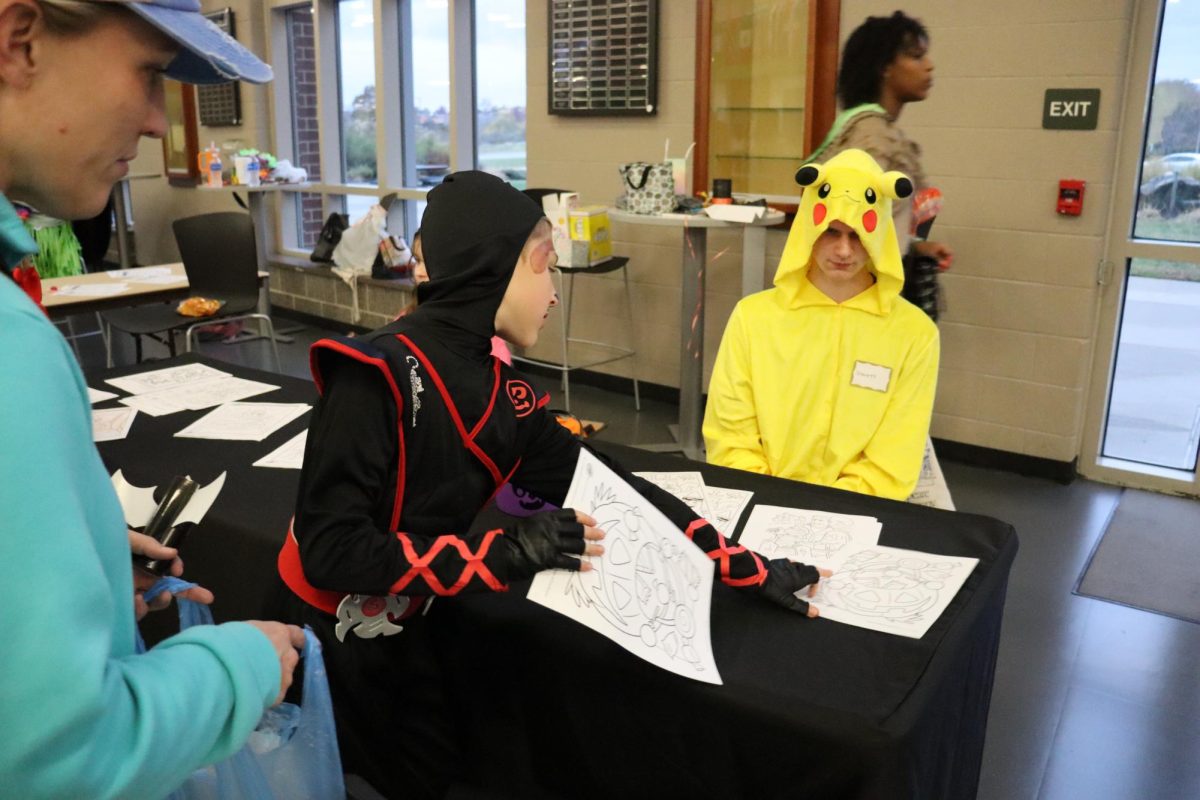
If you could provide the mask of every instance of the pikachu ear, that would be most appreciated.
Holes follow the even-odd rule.
[[[885,193],[894,199],[905,198],[913,194],[914,188],[910,179],[902,173],[895,171],[888,171],[882,177],[882,181],[885,188]]]
[[[820,169],[819,165],[809,164],[800,168],[795,175],[795,182],[801,186],[808,186],[814,184],[818,179],[820,175]]]

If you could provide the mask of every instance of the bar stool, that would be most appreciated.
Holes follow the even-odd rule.
[[[559,370],[564,396],[564,410],[570,411],[569,373],[573,370],[589,368],[627,358],[634,358],[633,383],[635,410],[640,411],[640,395],[637,377],[636,351],[632,348],[569,335],[574,295],[574,283],[576,275],[601,275],[621,270],[624,286],[628,332],[632,342],[634,323],[632,312],[632,298],[627,269],[628,257],[615,256],[606,261],[590,266],[573,267],[559,266],[554,277],[562,311],[561,340],[562,363],[555,363],[529,357],[513,355],[514,360]],[[571,363],[569,357],[571,343],[586,345],[606,351],[609,355],[579,363]],[[526,189],[524,193],[541,206],[542,197],[549,194],[557,194],[566,190],[550,189]]]

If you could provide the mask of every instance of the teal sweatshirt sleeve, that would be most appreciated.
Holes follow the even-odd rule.
[[[192,629],[165,641],[145,655],[134,655],[133,591],[129,548],[122,511],[91,439],[91,419],[85,384],[62,337],[10,281],[0,276],[0,563],[0,606],[4,628],[0,650],[0,794],[24,798],[158,798],[175,788],[196,768],[220,760],[239,748],[277,693],[280,679],[278,661],[269,640],[251,625],[236,623]]]

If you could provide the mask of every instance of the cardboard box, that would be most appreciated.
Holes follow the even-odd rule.
[[[545,195],[542,199],[543,210],[552,225],[552,238],[560,266],[574,266],[572,255],[572,243],[570,231],[570,212],[579,205],[577,193],[565,193]]]
[[[570,236],[573,242],[586,244],[586,250],[576,250],[573,254],[571,266],[577,267],[594,265],[609,260],[612,256],[611,230],[606,206],[577,206],[569,212]],[[574,258],[577,253],[579,258]]]

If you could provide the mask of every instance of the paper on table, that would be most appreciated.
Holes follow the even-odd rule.
[[[647,480],[686,503],[696,514],[713,523],[713,517],[706,498],[704,481],[701,473],[694,471],[681,471],[679,472],[638,472],[634,474]]]
[[[131,394],[139,394],[166,389],[193,382],[221,377],[230,376],[230,373],[213,368],[203,364],[195,363],[145,372],[120,378],[108,379],[107,383]]]
[[[128,290],[127,284],[120,282],[116,283],[95,283],[62,285],[50,287],[49,291],[52,295],[59,296],[97,297],[111,296]]]
[[[945,556],[877,545],[856,551],[846,558],[834,575],[820,582],[817,592],[809,601],[818,607],[823,618],[882,632],[913,638],[921,638],[946,609],[978,563],[976,558]]]
[[[230,376],[203,380],[124,398],[120,402],[143,411],[153,416],[158,416],[185,410],[200,410],[262,394],[275,390],[279,386]]]
[[[739,544],[772,558],[783,557],[837,571],[844,559],[854,552],[876,544],[882,526],[875,518],[767,505],[758,505],[753,508],[738,540]]]
[[[594,456],[582,450],[564,505],[591,514],[606,533],[604,555],[588,559],[594,568],[588,572],[553,570],[540,572],[533,581],[527,598],[586,625],[640,658],[679,675],[714,684],[722,683],[712,652],[710,626],[713,567],[707,556],[662,514]]]
[[[127,279],[130,283],[141,284],[164,285],[177,283],[186,284],[186,277],[168,273],[166,274],[158,274],[152,275],[131,277]]]
[[[301,403],[253,403],[231,402],[218,407],[175,434],[176,437],[250,441],[260,441],[309,410],[311,406]]]
[[[125,269],[109,270],[104,273],[109,277],[115,279],[139,279],[158,276],[171,275],[171,269],[166,266],[157,266],[155,267],[142,267],[130,269]]]
[[[710,520],[716,529],[727,536],[731,536],[736,529],[737,524],[753,496],[753,492],[744,490],[710,486],[705,485],[705,491],[708,507],[713,515]]]
[[[933,447],[931,439],[928,438],[921,472],[915,489],[908,502],[920,505],[928,506],[946,510],[956,510],[939,462]]]
[[[303,430],[270,453],[264,456],[254,463],[253,466],[292,469],[298,469],[302,468],[307,435],[308,430]]]
[[[137,412],[134,408],[121,407],[108,409],[92,409],[93,427],[93,441],[98,442],[118,440],[126,437]]]
[[[99,403],[118,396],[114,393],[94,389],[90,387],[87,387],[89,402],[93,404]]]

